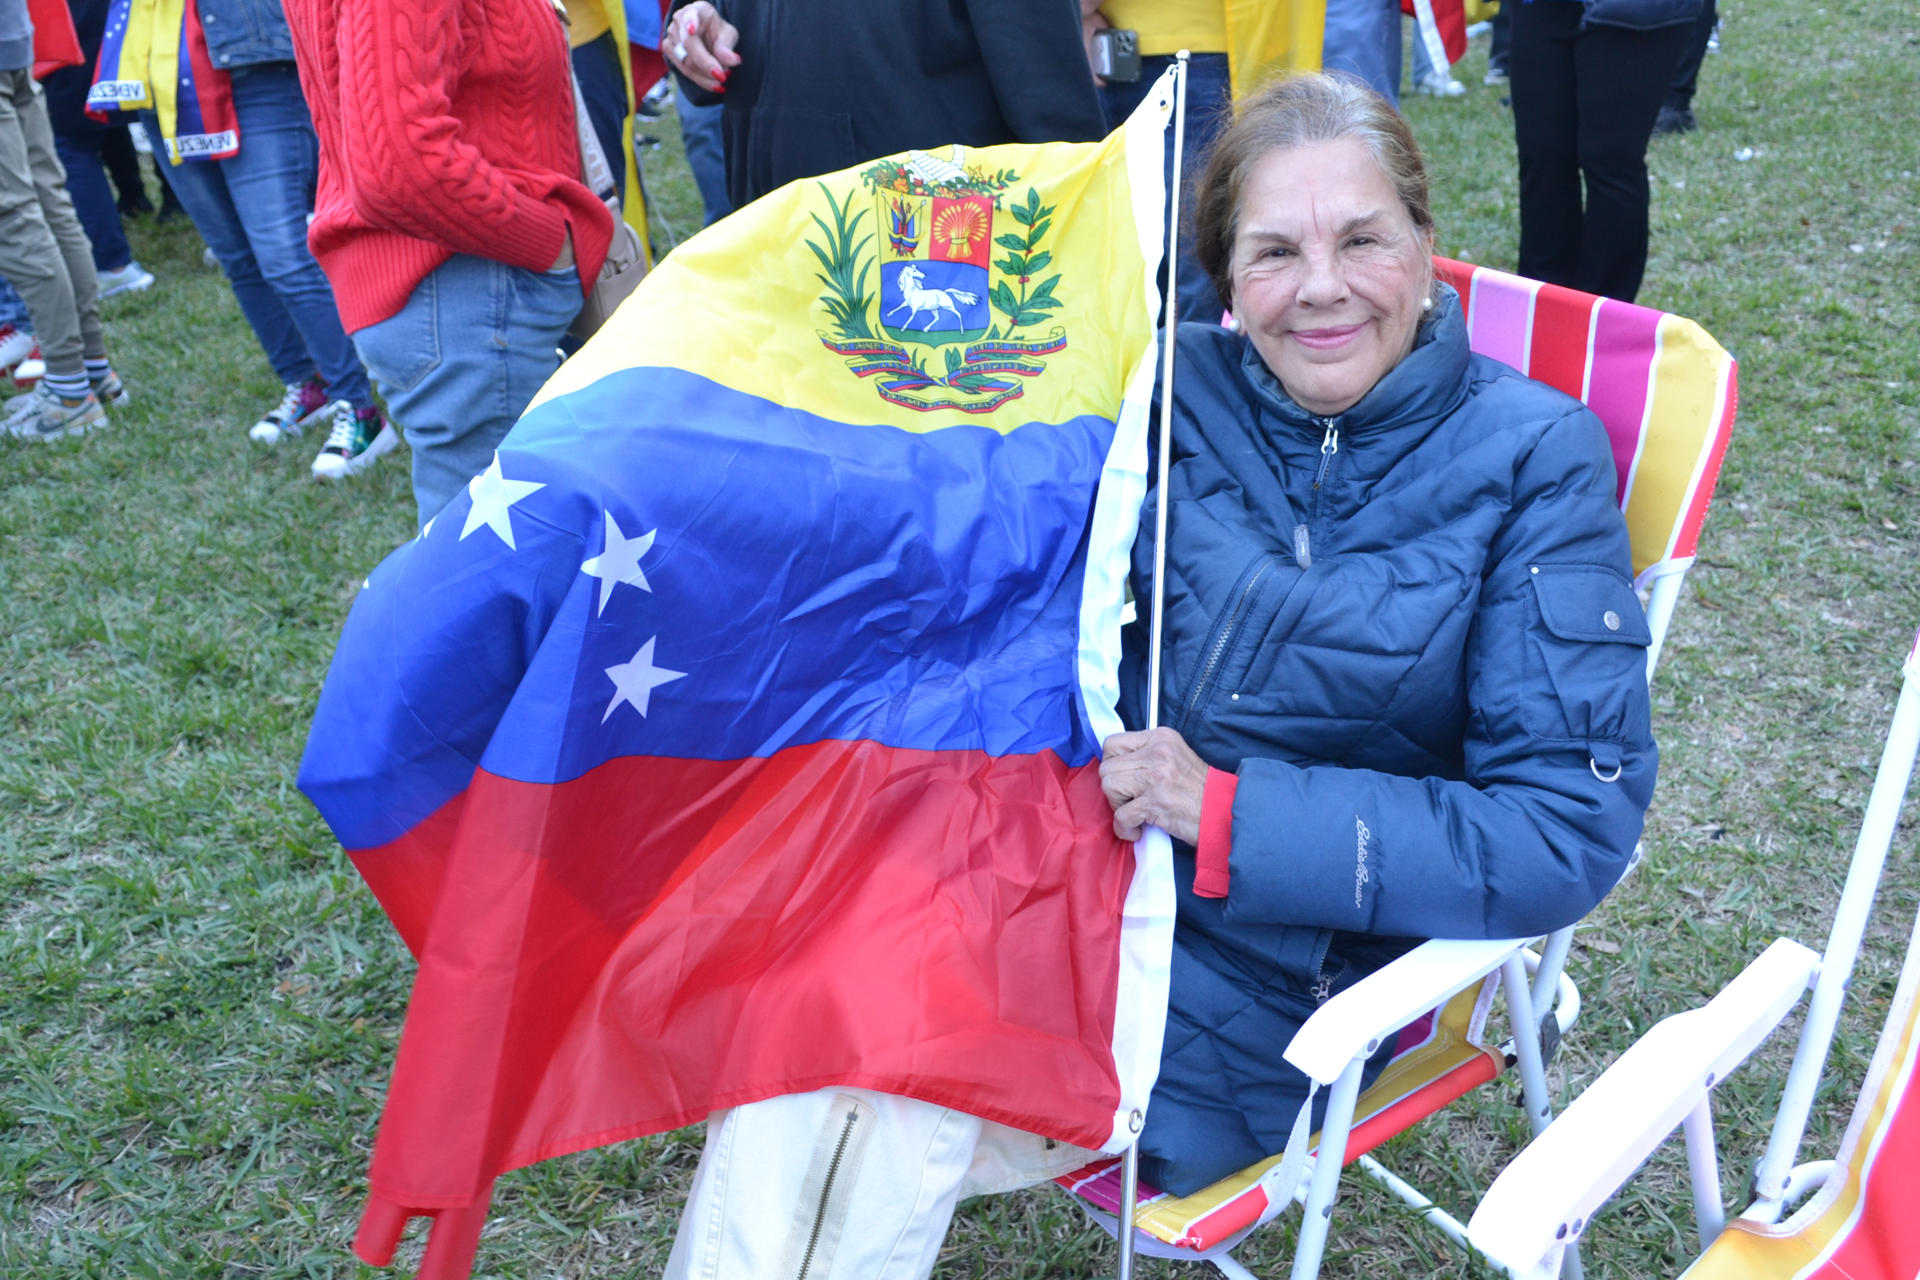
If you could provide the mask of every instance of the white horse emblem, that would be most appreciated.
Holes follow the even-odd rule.
[[[903,301],[887,312],[888,318],[905,308],[909,313],[901,329],[909,328],[912,319],[923,311],[929,314],[928,322],[923,328],[923,332],[930,330],[942,310],[953,313],[957,324],[965,325],[956,305],[974,306],[979,302],[978,294],[958,289],[945,290],[921,288],[925,275],[917,266],[909,265],[899,273],[898,280]]]

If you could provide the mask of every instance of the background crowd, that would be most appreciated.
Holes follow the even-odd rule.
[[[1519,166],[1522,274],[1628,300],[1637,292],[1648,251],[1648,137],[1692,127],[1691,95],[1714,15],[1700,0],[1520,0],[1499,13],[1479,0],[1400,5],[1396,0],[1237,0],[976,0],[914,6],[859,0],[796,7],[765,0],[495,0],[382,5],[296,0],[0,0],[0,364],[26,392],[6,407],[12,437],[47,441],[93,429],[133,393],[112,369],[102,301],[156,284],[131,253],[122,218],[154,211],[139,156],[153,156],[164,217],[182,210],[199,230],[285,393],[245,428],[253,442],[274,447],[317,425],[327,432],[310,468],[316,480],[347,479],[408,441],[418,519],[424,523],[477,473],[571,342],[568,330],[604,264],[616,217],[645,223],[631,121],[648,96],[677,81],[686,149],[710,221],[785,182],[913,147],[1097,139],[1129,114],[1178,49],[1191,50],[1186,149],[1195,172],[1230,100],[1273,73],[1325,65],[1397,102],[1409,30],[1412,90],[1452,98],[1466,92],[1448,68],[1465,50],[1469,17],[1492,12],[1489,84],[1509,83]],[[1181,316],[1218,322],[1222,305],[1183,241]],[[582,176],[582,141],[591,138],[611,163],[613,191],[594,191]]]

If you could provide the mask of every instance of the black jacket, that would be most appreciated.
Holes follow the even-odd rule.
[[[811,0],[803,5],[766,0],[717,0],[716,6],[739,30],[740,65],[731,73],[722,95],[708,94],[679,77],[679,88],[698,104],[722,103],[728,190],[736,208],[792,180],[830,172],[908,149],[929,150],[953,143],[978,146],[1009,142],[1093,141],[1106,132],[1082,41],[1077,6],[1070,0]]]

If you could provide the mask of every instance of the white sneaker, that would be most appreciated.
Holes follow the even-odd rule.
[[[130,260],[126,266],[114,271],[102,271],[97,273],[100,297],[105,298],[125,293],[142,291],[152,286],[155,281],[154,275],[142,268],[138,262]]]
[[[1416,93],[1429,96],[1444,97],[1456,97],[1466,94],[1466,87],[1446,72],[1435,71],[1414,83],[1413,88]]]
[[[10,375],[15,387],[22,389],[32,389],[45,374],[46,367],[36,341],[29,356],[14,366]]]
[[[33,354],[35,347],[35,339],[32,333],[23,331],[11,324],[0,325],[0,370],[10,370]]]

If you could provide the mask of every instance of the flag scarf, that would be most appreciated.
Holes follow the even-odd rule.
[[[360,1256],[384,1264],[409,1215],[438,1219],[422,1276],[465,1274],[496,1174],[536,1160],[690,1123],[724,1106],[842,1083],[913,1096],[1083,1146],[1120,1150],[1134,1135],[1159,1066],[1173,900],[1165,846],[1118,842],[1098,780],[1098,742],[1114,730],[1124,576],[1144,494],[1167,88],[1106,142],[913,153],[785,187],[683,244],[541,392],[481,476],[362,584],[321,698],[299,778],[417,957],[418,972],[373,1158]]]
[[[157,114],[169,162],[223,159],[238,154],[239,134],[229,74],[212,63],[195,0],[112,0],[94,78],[87,100],[89,112],[103,118],[106,111],[150,108]]]

